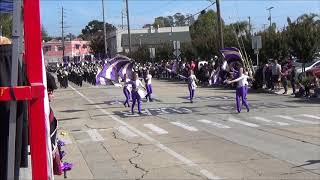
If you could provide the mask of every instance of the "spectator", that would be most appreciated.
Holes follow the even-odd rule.
[[[288,88],[288,81],[287,83],[288,75],[288,71],[287,67],[284,67],[281,72],[281,81],[285,91],[284,92],[283,94],[287,94]]]
[[[290,73],[290,78],[291,86],[293,91],[291,95],[294,95],[296,92],[296,86],[295,88],[296,84],[296,72],[295,65],[292,65],[292,67]]]
[[[280,78],[281,72],[281,66],[282,65],[278,64],[278,60],[274,60],[273,62],[272,69],[272,86],[271,90],[279,90],[280,88],[280,80],[281,76]]]

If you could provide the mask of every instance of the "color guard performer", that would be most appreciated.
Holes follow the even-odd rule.
[[[152,91],[152,86],[151,82],[152,76],[149,72],[149,70],[147,70],[146,75],[146,80],[145,78],[146,82],[146,89],[147,93],[146,97],[147,101],[153,102],[151,101],[153,101],[151,97]]]
[[[136,102],[138,105],[138,113],[141,114],[141,96],[145,97],[141,94],[143,94],[143,90],[142,92],[141,88],[145,89],[142,83],[139,79],[139,77],[137,73],[135,72],[133,75],[133,80],[131,81],[132,87],[132,93],[131,91],[132,98],[132,102],[131,111],[133,115],[134,113],[134,109]]]
[[[249,76],[245,73],[244,72],[243,68],[240,68],[239,72],[239,76],[238,78],[231,81],[230,80],[226,80],[227,84],[232,84],[230,83],[238,82],[238,84],[236,90],[236,100],[237,110],[239,114],[241,112],[241,108],[240,99],[241,97],[242,103],[246,108],[248,113],[249,111],[249,106],[247,100],[247,93],[248,87],[247,89],[248,84],[248,80]]]
[[[194,74],[193,70],[190,70],[189,73],[188,81],[189,97],[191,103],[193,103],[193,100],[196,87],[197,87],[196,82],[197,81],[198,81],[195,75]]]
[[[124,80],[123,92],[125,96],[126,100],[125,99],[124,106],[126,107],[130,107],[130,94],[132,93],[130,93],[132,86],[130,83],[131,80],[128,78],[127,74],[124,75],[124,79],[123,82]]]

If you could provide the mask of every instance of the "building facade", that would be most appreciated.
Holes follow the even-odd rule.
[[[71,41],[66,41],[64,42],[65,46],[65,56],[73,57],[76,56],[80,56],[80,58],[84,58],[85,55],[90,55],[91,50],[89,46],[89,41],[84,41],[80,39],[76,39]],[[53,40],[47,42],[43,42],[42,44],[45,61],[50,62],[61,62],[62,60],[63,53],[62,48],[62,44],[61,40],[57,40],[53,39]]]
[[[179,41],[182,43],[187,42],[191,42],[191,39],[189,31],[189,26],[184,26],[180,27],[172,27],[154,28],[132,29],[130,30],[131,36],[131,47],[132,51],[136,51],[140,46],[146,46],[150,48],[154,48],[162,45],[168,43],[173,43],[173,41]],[[107,36],[108,50],[109,55],[112,57],[119,53],[125,52],[129,52],[129,41],[127,29],[120,29],[109,33]]]

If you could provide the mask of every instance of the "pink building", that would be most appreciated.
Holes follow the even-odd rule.
[[[73,57],[75,56],[79,56],[83,59],[85,55],[90,55],[91,50],[89,46],[89,41],[84,41],[80,39],[74,39],[76,40],[69,41],[65,41],[65,56]],[[60,62],[62,59],[62,55],[63,53],[62,48],[62,44],[61,40],[57,40],[53,39],[53,40],[46,42],[42,42],[44,57],[47,62]]]

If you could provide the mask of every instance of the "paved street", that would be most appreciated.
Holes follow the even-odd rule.
[[[55,92],[55,99],[52,106],[60,123],[60,136],[67,144],[64,148],[67,152],[66,161],[74,163],[74,169],[68,173],[68,179],[220,179],[320,179],[320,113],[319,106],[320,102],[304,100],[281,95],[258,93],[249,93],[248,98],[251,108],[249,114],[244,107],[241,114],[236,113],[234,94],[233,90],[206,88],[197,88],[196,97],[194,104],[189,103],[187,99],[188,92],[186,84],[175,82],[153,80],[155,102],[142,102],[143,115],[131,114],[129,108],[124,108],[122,101],[124,97],[121,89],[114,87],[96,87],[86,84],[81,88],[73,84],[67,89],[60,89]]]

